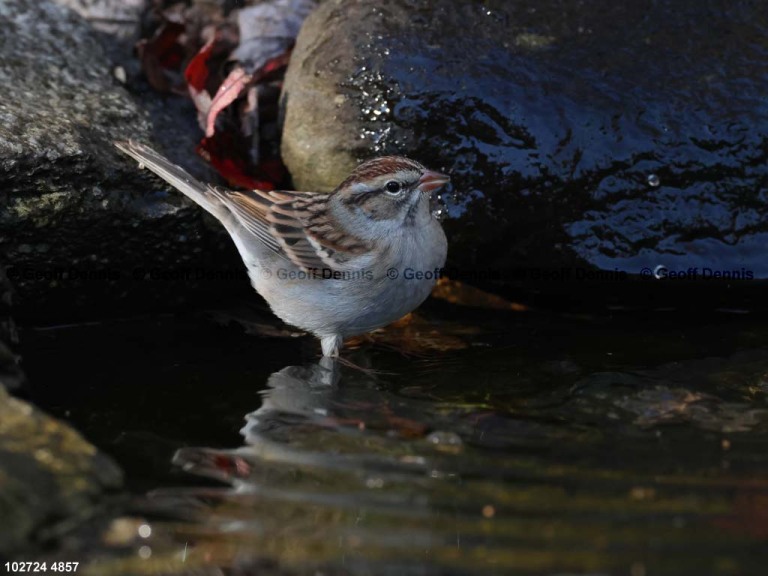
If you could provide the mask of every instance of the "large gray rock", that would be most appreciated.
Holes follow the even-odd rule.
[[[241,268],[233,247],[219,227],[208,228],[197,209],[149,177],[115,150],[112,141],[131,137],[147,142],[166,143],[174,159],[194,162],[194,140],[199,137],[192,105],[180,98],[161,99],[155,93],[147,98],[157,103],[145,109],[114,77],[104,41],[109,39],[74,12],[45,0],[6,0],[0,3],[0,82],[4,88],[0,106],[0,256],[18,292],[17,316],[44,315],[48,321],[75,315],[94,315],[98,306],[121,313],[128,309],[175,305],[206,287],[219,291],[248,282],[241,277],[231,282],[201,282],[199,278],[212,270]],[[148,271],[182,270],[178,273],[148,281]],[[129,44],[123,44],[126,60],[131,57]],[[206,177],[199,164],[191,169]]]
[[[361,157],[402,152],[451,173],[456,194],[448,199],[449,265],[495,271],[514,285],[535,285],[541,267],[565,265],[575,281],[573,268],[646,274],[661,264],[674,271],[697,268],[700,281],[705,268],[768,279],[765,245],[768,240],[768,149],[765,145],[768,127],[764,43],[768,21],[768,4],[739,0],[647,0],[621,4],[600,0],[569,4],[557,1],[394,0],[385,4],[374,0],[327,0],[308,18],[297,42],[285,83],[283,156],[300,189],[331,189]],[[703,292],[723,283],[698,281],[692,288]],[[638,288],[642,295],[663,284],[652,279]],[[556,277],[556,288],[570,293],[575,286]],[[636,283],[607,283],[619,291]]]

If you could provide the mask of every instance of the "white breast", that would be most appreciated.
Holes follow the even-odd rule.
[[[289,277],[291,271],[298,274],[298,268],[286,263],[284,271],[272,270],[270,275],[254,261],[248,267],[253,286],[267,300],[275,314],[287,323],[320,336],[338,333],[344,337],[362,334],[391,323],[414,309],[426,299],[435,283],[435,271],[444,265],[447,252],[446,238],[439,223],[431,217],[426,223],[408,228],[408,233],[393,237],[387,246],[377,254],[360,256],[349,271],[358,275],[349,279],[328,280],[305,278],[276,278],[278,274]],[[418,272],[427,273],[428,279],[406,279],[406,274],[414,275]]]

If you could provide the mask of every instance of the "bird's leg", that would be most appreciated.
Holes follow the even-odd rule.
[[[323,356],[334,358],[339,358],[339,351],[343,342],[342,337],[338,334],[333,334],[320,337]]]
[[[343,343],[342,337],[337,334],[320,337],[323,356],[321,360],[321,366],[323,366],[323,362],[331,361],[336,365],[340,364],[351,368],[361,372],[370,377],[375,378],[377,374],[388,374],[385,372],[381,372],[374,369],[362,367],[348,359],[340,356],[340,349]]]

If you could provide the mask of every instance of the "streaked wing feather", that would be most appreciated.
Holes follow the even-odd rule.
[[[256,190],[245,192],[232,191],[220,188],[211,188],[243,226],[271,249],[304,270],[328,268],[335,270],[343,269],[345,260],[363,251],[365,245],[356,238],[348,237],[346,243],[339,243],[333,232],[335,228],[326,224],[318,225],[317,220],[325,220],[326,195],[318,193]]]
[[[260,206],[258,202],[254,202],[246,193],[232,191],[224,188],[209,186],[209,190],[219,198],[243,227],[255,236],[267,247],[276,253],[284,256],[280,243],[270,234],[269,227],[265,225],[262,215],[269,209],[265,206]]]

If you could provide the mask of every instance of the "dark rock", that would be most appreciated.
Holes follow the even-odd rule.
[[[677,291],[683,301],[693,294],[722,289],[724,302],[734,304],[739,298],[721,282],[702,282],[706,270],[731,273],[731,279],[768,278],[764,248],[768,235],[768,146],[766,142],[768,77],[764,72],[768,4],[745,1],[645,0],[628,4],[593,0],[578,3],[447,0],[396,0],[385,4],[372,0],[327,0],[308,19],[298,39],[285,83],[283,156],[299,189],[332,189],[360,158],[387,153],[404,153],[452,174],[455,193],[447,198],[449,264],[472,275],[488,272],[495,286],[543,288],[566,294],[591,285],[576,276],[589,270],[648,274],[661,264],[673,271],[699,269],[692,283],[596,281],[619,292],[634,290],[645,299]],[[566,277],[542,278],[544,267],[567,267]],[[585,295],[605,298],[606,291]]]
[[[132,138],[147,142],[166,143],[172,157],[203,177],[201,164],[194,159],[194,140],[199,137],[193,106],[183,99],[150,97],[155,103],[146,110],[113,75],[113,62],[104,55],[122,45],[127,61],[131,56],[129,43],[119,44],[119,37],[110,45],[105,32],[97,32],[77,13],[47,1],[9,0],[0,4],[0,81],[4,87],[0,108],[0,255],[18,292],[16,317],[44,316],[47,321],[98,315],[99,307],[119,314],[131,310],[176,305],[197,294],[226,291],[230,285],[247,293],[248,285],[234,247],[219,226],[208,228],[201,216],[201,211],[138,170],[111,145],[114,140]],[[236,278],[221,282],[222,270]],[[164,274],[150,281],[152,270]]]

